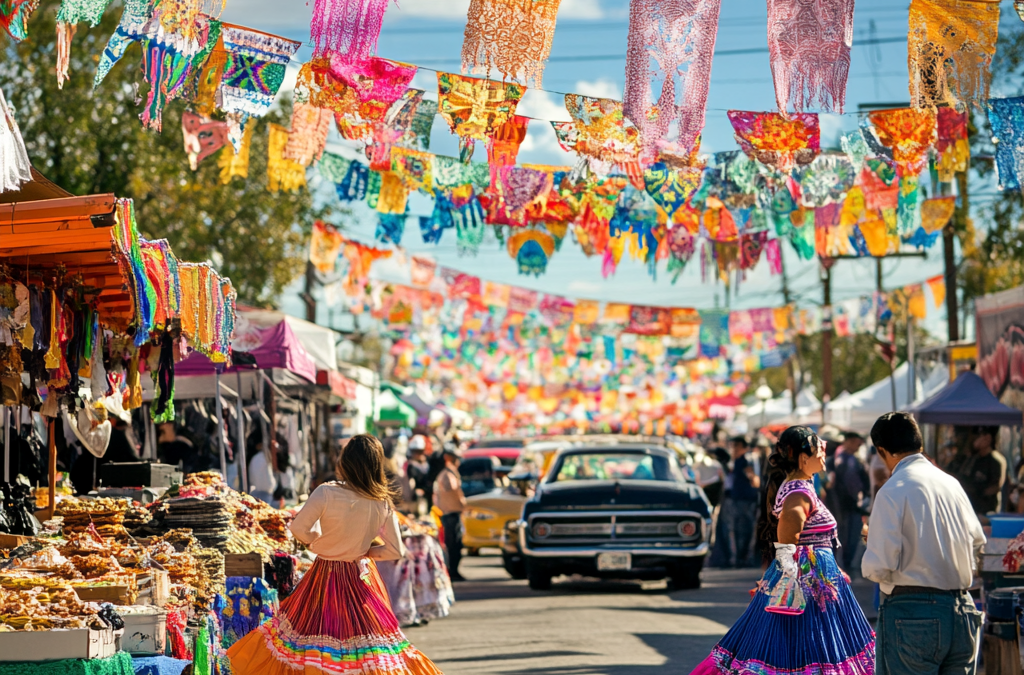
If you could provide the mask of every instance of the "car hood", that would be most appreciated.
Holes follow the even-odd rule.
[[[662,481],[622,480],[596,480],[559,483],[546,483],[541,486],[534,499],[535,510],[628,509],[680,509],[693,510],[706,515],[706,502],[695,485]]]

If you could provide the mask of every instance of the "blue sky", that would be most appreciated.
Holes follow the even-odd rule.
[[[452,232],[439,246],[422,244],[414,220],[410,220],[402,245],[412,254],[431,254],[439,262],[491,280],[515,284],[549,293],[611,301],[707,308],[725,304],[723,286],[702,282],[696,257],[677,284],[671,285],[665,273],[651,281],[642,263],[624,260],[614,277],[602,279],[599,259],[587,259],[570,240],[552,257],[547,274],[539,278],[520,276],[505,250],[492,238],[475,258],[457,256]],[[559,91],[620,98],[623,88],[628,22],[628,0],[563,0],[544,82],[544,91],[529,90],[518,112],[546,120],[568,120]],[[858,41],[906,36],[908,5],[877,0],[861,0],[856,8],[854,43],[846,110],[855,113],[859,104],[908,102],[906,42],[857,46]],[[380,56],[459,73],[462,36],[469,0],[402,0],[400,5],[390,4],[377,50]],[[709,153],[736,148],[726,109],[771,110],[776,105],[767,53],[742,55],[717,55],[713,66],[703,150]],[[290,4],[286,12],[276,0],[229,0],[223,19],[308,42],[312,4]],[[766,46],[767,11],[764,0],[727,0],[722,3],[716,52]],[[782,305],[780,277],[771,277],[763,261],[729,301],[733,309]],[[927,259],[896,259],[885,262],[885,285],[889,288],[919,282],[942,271],[941,243],[929,251]],[[833,272],[834,302],[872,292],[875,284],[874,261],[840,261]],[[520,162],[572,165],[575,158],[559,148],[549,124],[534,121],[519,156]],[[785,260],[795,298],[805,307],[822,300],[817,261],[799,261],[786,245]],[[836,146],[840,132],[856,127],[856,115],[822,115],[823,145]],[[352,236],[371,241],[376,220],[371,211],[359,208],[347,224]],[[431,150],[439,154],[456,154],[456,140],[439,117],[433,128]],[[385,264],[378,267],[379,276],[395,282],[408,278],[400,267]],[[421,70],[413,84],[430,92],[437,90],[435,73]],[[928,327],[941,336],[945,330],[942,310],[930,312]],[[430,213],[430,200],[416,197],[410,205],[413,215]],[[300,304],[290,288],[281,302],[287,311],[301,312]],[[1018,21],[1009,0],[1003,1],[1003,26]],[[977,193],[993,192],[995,184],[980,183],[971,187]],[[564,58],[595,55],[613,57],[577,62]],[[311,177],[311,187],[330,197],[331,191]],[[298,58],[307,59],[311,50],[304,46]],[[341,149],[337,139],[332,139],[331,149]]]

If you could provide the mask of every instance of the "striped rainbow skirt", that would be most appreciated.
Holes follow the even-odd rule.
[[[873,675],[875,644],[874,634],[854,596],[846,577],[839,568],[831,548],[800,546],[801,586],[807,599],[806,607],[801,614],[791,615],[765,612],[772,591],[783,575],[777,561],[767,568],[747,609],[707,657],[690,675]]]
[[[318,675],[324,673],[335,675],[441,675],[441,671],[412,645],[402,632],[389,603],[387,592],[372,560],[340,561],[317,559],[291,595],[281,603],[280,611],[275,617],[241,639],[228,650],[233,675]]]

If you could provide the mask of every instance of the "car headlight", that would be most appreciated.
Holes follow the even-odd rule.
[[[691,539],[698,535],[698,527],[696,522],[692,520],[685,520],[678,523],[677,530],[680,536],[685,539]]]
[[[538,539],[542,539],[548,537],[552,531],[552,526],[546,522],[537,522],[532,525],[531,531],[534,537]]]
[[[468,519],[483,521],[490,520],[497,518],[497,513],[491,510],[474,508],[469,508],[464,513],[465,518]]]

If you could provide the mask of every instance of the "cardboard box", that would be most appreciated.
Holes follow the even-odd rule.
[[[151,569],[148,573],[137,576],[138,592],[135,605],[146,605],[161,606],[165,605],[170,594],[170,584],[169,575],[166,571]]]
[[[164,610],[155,608],[148,608],[144,611],[122,614],[125,626],[121,643],[121,649],[133,655],[151,655],[162,654],[166,651],[167,637],[166,623],[168,614]]]
[[[29,542],[31,538],[26,536],[16,535],[12,535],[4,533],[0,533],[0,549],[14,549]]]
[[[45,661],[69,659],[96,659],[110,657],[120,650],[121,631],[84,629],[0,632],[0,662]]]
[[[74,586],[73,588],[80,599],[84,602],[108,602],[115,605],[128,605],[132,604],[129,595],[130,590],[128,586],[124,585],[107,585],[105,586]]]
[[[245,554],[225,554],[225,577],[241,576],[239,577],[255,577],[262,578],[264,573],[262,557],[257,553],[249,553]]]

